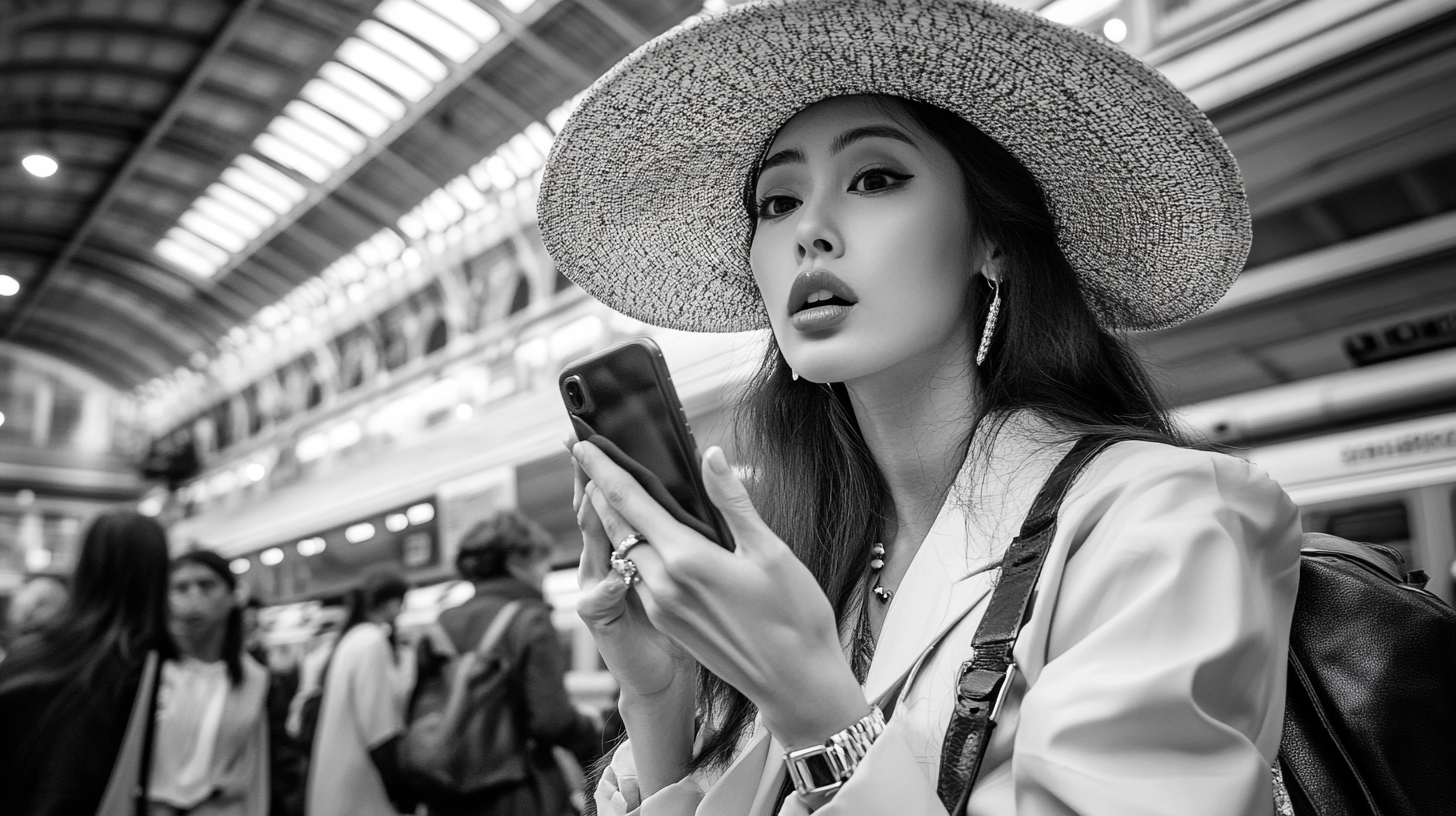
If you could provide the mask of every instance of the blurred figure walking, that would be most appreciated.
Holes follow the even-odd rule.
[[[557,745],[571,753],[584,768],[594,762],[601,750],[599,726],[570,703],[564,684],[566,667],[563,650],[550,618],[550,608],[542,596],[542,583],[551,566],[552,540],[543,527],[517,511],[506,511],[480,523],[462,538],[456,563],[460,575],[476,586],[473,599],[440,615],[437,629],[421,643],[416,699],[441,681],[442,655],[465,655],[478,647],[495,618],[510,606],[513,613],[492,651],[515,674],[509,686],[519,697],[497,714],[515,717],[518,745],[514,746],[521,770],[516,779],[481,790],[431,795],[426,804],[432,816],[555,816],[569,811],[571,788],[552,750]],[[448,644],[432,647],[431,638],[448,637]]]
[[[375,572],[366,577],[361,587],[354,592],[348,621],[323,673],[320,712],[312,749],[308,779],[307,816],[388,816],[413,810],[399,772],[398,745],[403,728],[403,704],[396,690],[398,670],[394,651],[393,624],[409,585],[395,572]]]
[[[149,792],[151,816],[267,816],[269,805],[268,727],[265,708],[269,684],[268,671],[244,650],[242,611],[236,592],[236,579],[224,558],[206,549],[185,553],[173,561],[170,582],[170,629],[179,653],[176,660],[164,663],[158,700]]]
[[[56,619],[69,599],[70,594],[65,578],[59,575],[43,573],[31,576],[14,595],[7,611],[7,622],[4,641],[0,645],[0,661],[4,656],[4,652],[14,648],[21,638],[35,633]]]
[[[144,682],[149,653],[166,660],[175,654],[167,630],[168,549],[164,529],[153,519],[131,512],[111,512],[96,518],[85,534],[72,582],[72,598],[53,623],[20,644],[0,666],[0,795],[0,816],[87,816],[97,813],[115,766],[140,759],[139,750],[122,757],[124,738],[129,749],[139,749],[146,741],[128,726],[134,706],[151,704]],[[115,782],[129,794],[141,779],[138,765],[117,770],[128,777]],[[137,722],[145,732],[147,708]]]

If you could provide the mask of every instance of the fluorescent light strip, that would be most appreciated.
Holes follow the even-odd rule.
[[[331,168],[294,146],[271,133],[266,132],[256,137],[252,148],[266,157],[319,183],[326,181],[332,173]]]
[[[203,239],[229,252],[236,252],[245,247],[249,239],[245,236],[205,215],[195,208],[183,214],[178,221],[180,226]]]
[[[356,70],[339,62],[331,61],[321,67],[320,76],[338,86],[383,115],[392,123],[404,117],[407,109],[403,102],[376,83]]]
[[[254,222],[260,225],[260,230],[273,223],[276,217],[274,212],[254,198],[253,198],[220,181],[210,186],[204,195],[212,198],[238,211]]]
[[[306,100],[367,136],[376,137],[384,133],[392,122],[388,117],[332,83],[322,78],[314,78],[300,92],[301,99]]]
[[[296,98],[284,108],[284,115],[304,125],[336,146],[356,156],[367,147],[367,140],[359,133],[338,119],[306,101]]]
[[[220,267],[170,237],[165,237],[156,244],[155,250],[160,256],[186,271],[201,277],[210,277]]]
[[[243,153],[234,160],[234,167],[263,190],[272,191],[274,197],[286,202],[284,206],[277,209],[280,214],[287,211],[305,198],[307,191],[303,186],[272,166],[249,154]]]
[[[221,248],[208,242],[182,226],[175,226],[165,236],[200,256],[216,266],[220,266],[227,261],[229,254]]]
[[[384,50],[407,64],[432,82],[438,83],[448,76],[449,70],[446,65],[414,40],[395,29],[376,20],[370,19],[361,23],[357,31],[358,36]]]
[[[434,84],[404,63],[373,44],[352,36],[342,44],[336,53],[337,58],[410,102],[418,102],[430,93]]]
[[[500,31],[499,22],[471,2],[475,15],[465,10],[458,16],[438,14],[428,10],[413,0],[384,0],[375,10],[375,16],[416,39],[449,59],[463,63],[479,51],[482,44]],[[448,19],[459,20],[465,30],[452,23]],[[487,22],[476,15],[485,15]]]
[[[245,211],[224,202],[208,193],[206,193],[194,202],[193,208],[216,220],[235,225],[239,232],[250,233],[249,238],[257,235],[264,228],[273,222],[268,216],[262,219],[255,217],[254,211]]]
[[[275,118],[269,128],[270,132],[297,148],[322,161],[332,171],[343,167],[356,153],[344,149],[316,131],[300,123],[289,115],[285,114]]]

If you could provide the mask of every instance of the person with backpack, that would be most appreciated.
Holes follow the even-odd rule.
[[[766,0],[704,16],[645,45],[592,85],[563,126],[544,168],[537,207],[542,238],[561,272],[612,308],[657,326],[710,332],[765,329],[762,365],[739,394],[734,468],[718,446],[702,452],[702,479],[734,539],[731,551],[681,523],[603,449],[586,440],[572,445],[583,548],[579,610],[617,682],[626,733],[595,793],[599,813],[718,816],[881,814],[1008,816],[1272,816],[1300,555],[1299,510],[1259,467],[1184,442],[1124,335],[1178,324],[1210,308],[1240,274],[1252,229],[1236,162],[1205,116],[1157,71],[1111,44],[1028,12],[984,0]]]
[[[145,776],[144,755],[158,666],[176,653],[167,629],[169,556],[165,531],[154,519],[129,511],[114,511],[98,516],[85,531],[71,583],[72,596],[50,625],[18,644],[0,666],[0,816],[132,816]]]
[[[568,811],[571,790],[552,748],[563,747],[585,767],[600,755],[600,730],[594,719],[574,708],[564,687],[565,652],[550,619],[550,608],[542,596],[542,582],[551,565],[552,541],[542,526],[517,511],[504,511],[475,525],[461,540],[455,564],[461,577],[474,583],[475,595],[462,605],[444,611],[418,647],[419,667],[405,752],[420,747],[405,763],[418,766],[411,777],[421,781],[420,795],[432,816],[557,816]],[[452,713],[452,696],[464,704]]]
[[[403,707],[398,690],[396,656],[393,627],[409,585],[396,571],[382,569],[369,573],[351,594],[349,614],[337,643],[323,670],[316,729],[312,741],[307,783],[306,816],[389,816],[414,810],[409,789],[400,770],[398,752],[400,738],[404,730]]]

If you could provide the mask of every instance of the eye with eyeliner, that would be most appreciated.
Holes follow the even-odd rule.
[[[906,173],[883,166],[871,166],[861,170],[854,175],[849,184],[846,192],[863,195],[880,193],[897,189],[913,178],[913,174]],[[754,211],[756,219],[771,221],[787,216],[802,202],[791,195],[778,194],[759,197],[754,200]],[[882,186],[866,189],[860,189],[864,181],[878,177],[887,180]]]
[[[872,166],[859,171],[851,180],[848,191],[861,194],[881,192],[897,188],[914,177],[913,175],[881,166]],[[883,186],[872,189],[857,189],[864,180],[881,176],[889,181]]]

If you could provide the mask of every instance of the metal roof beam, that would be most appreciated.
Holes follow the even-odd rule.
[[[6,338],[14,337],[24,325],[52,274],[68,265],[113,203],[136,170],[141,167],[184,110],[193,93],[203,84],[211,70],[262,4],[263,0],[242,0],[190,72],[186,80],[158,119],[92,207],[85,220],[76,230],[52,263],[28,286],[3,333]]]

